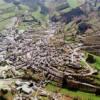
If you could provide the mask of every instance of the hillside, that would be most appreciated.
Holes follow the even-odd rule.
[[[59,100],[100,100],[100,0],[0,0],[0,100]]]
[[[79,2],[77,1],[79,0],[74,0],[74,3],[73,0],[62,0],[64,1],[56,0],[51,0],[53,1],[49,0],[30,0],[30,2],[27,1],[29,0],[20,0],[22,1],[16,0],[0,0],[0,6],[1,4],[0,9],[1,11],[0,12],[3,12],[0,15],[0,22],[1,26],[0,30],[4,28],[5,24],[9,23],[9,20],[17,14],[24,14],[26,12],[30,12],[32,13],[32,17],[33,16],[37,19],[42,22],[47,21],[48,21],[49,17],[49,16],[53,16],[54,14],[58,14],[58,15],[62,12],[67,12],[71,11],[71,9],[75,8],[81,5],[82,1],[81,3]],[[18,11],[16,11],[16,7],[19,7],[18,9],[20,10]],[[54,6],[51,6],[52,5]]]

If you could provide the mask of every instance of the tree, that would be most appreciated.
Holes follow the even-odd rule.
[[[4,95],[8,93],[8,90],[5,90],[1,89],[1,93]]]
[[[4,98],[3,94],[1,97],[0,95],[0,100],[6,100],[8,99]]]
[[[20,2],[18,1],[14,1],[13,4],[17,6],[19,6]]]
[[[88,55],[88,56],[86,60],[88,63],[95,63],[96,60],[95,59],[93,55],[89,54]]]

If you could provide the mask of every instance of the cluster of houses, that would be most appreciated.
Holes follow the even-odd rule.
[[[16,90],[21,92],[21,91],[25,93],[29,94],[33,92],[33,90],[36,90],[37,88],[37,87],[34,82],[22,82],[18,80],[15,82],[16,88]]]
[[[30,31],[21,31],[11,30],[11,35],[9,30],[9,34],[5,34],[5,36],[1,36],[0,46],[2,46],[0,53],[0,55],[1,56],[0,60],[1,60],[0,62],[5,61],[4,64],[8,64],[9,66],[3,66],[3,69],[0,65],[0,71],[3,70],[0,74],[2,74],[3,78],[6,79],[6,71],[8,71],[10,69],[10,74],[14,75],[10,78],[18,78],[18,76],[21,76],[19,72],[15,69],[26,69],[31,68],[32,71],[36,73],[38,71],[45,72],[44,76],[45,76],[47,80],[54,80],[58,81],[59,84],[61,80],[62,86],[64,81],[63,78],[67,81],[65,82],[67,87],[67,85],[69,86],[72,84],[70,83],[75,84],[75,85],[72,85],[72,89],[73,88],[77,85],[77,89],[79,84],[80,88],[85,86],[90,88],[92,87],[91,85],[83,84],[79,81],[72,81],[74,80],[73,76],[79,76],[84,75],[84,76],[88,74],[90,70],[88,71],[87,67],[82,68],[81,63],[80,65],[81,58],[84,58],[84,56],[81,52],[79,47],[81,46],[76,46],[68,44],[61,44],[58,46],[56,46],[52,43],[50,43],[54,41],[49,42],[47,42],[51,40],[49,38],[51,37],[50,30],[45,33],[44,31],[42,32],[40,31],[37,32],[29,30]],[[29,81],[25,82],[19,80],[15,82],[16,87],[15,87],[17,91],[26,93],[27,94],[31,94],[35,91],[38,90],[39,86],[37,86],[33,81],[27,82]],[[45,34],[47,35],[38,38],[35,42],[33,41],[34,35],[39,35],[39,36],[44,32]],[[70,80],[66,80],[67,79],[68,75],[71,79],[71,82]],[[95,91],[96,93],[96,89],[94,87]],[[68,82],[70,85],[67,84]],[[3,51],[3,54],[1,54],[2,53]],[[12,66],[11,68],[9,67]],[[55,40],[56,42],[56,39]]]

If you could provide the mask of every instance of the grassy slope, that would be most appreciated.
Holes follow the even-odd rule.
[[[75,8],[81,5],[81,3],[76,0],[67,0],[68,4],[69,2],[70,8],[67,8],[61,11],[61,12],[65,13],[70,11],[70,10]]]
[[[5,25],[9,24],[10,20],[6,20],[2,22],[0,22],[0,30],[1,32],[4,28],[5,30]]]
[[[93,67],[95,69],[100,71],[100,56],[97,56],[93,54],[90,55],[93,55],[96,60],[97,61],[93,64],[90,64],[92,68]],[[100,72],[96,75],[94,75],[95,79],[94,78],[95,83],[100,84]],[[87,59],[87,55],[91,53],[85,52],[86,56]]]
[[[80,3],[76,0],[66,0],[66,2],[68,2],[70,6],[69,8],[64,9],[59,12],[61,12],[65,13],[71,11],[71,9],[78,7],[78,6],[82,4]],[[53,9],[51,8],[55,9],[57,7],[63,5],[56,2],[48,2],[47,0],[45,5],[50,8]],[[59,15],[58,13],[60,13],[56,11],[52,12],[55,13],[52,15],[54,15],[58,14]]]
[[[2,11],[3,10],[7,10],[7,8],[12,7],[12,8],[11,12],[6,12],[0,15],[0,31],[6,28],[6,27],[9,23],[11,20],[11,18],[17,14],[21,14],[25,12],[25,11],[29,9],[27,6],[21,5],[20,4],[21,10],[19,12],[15,12],[15,6],[11,3],[7,3],[2,0],[0,0],[0,10]]]
[[[39,9],[31,14],[37,19],[41,21],[42,21],[42,23],[46,21],[47,21],[49,16],[47,14],[47,16],[40,13],[41,8],[39,6]],[[74,8],[78,7],[79,6],[79,2],[78,4],[77,0],[68,0],[68,4],[69,3],[71,7],[63,10],[63,12],[67,12]],[[46,0],[46,4],[45,4],[47,7],[56,7],[60,5],[60,4],[56,2],[52,4],[52,1],[51,3],[47,1]],[[54,15],[56,13],[57,14],[59,13],[55,11],[54,10]],[[54,6],[52,6],[52,5],[53,5]]]
[[[46,88],[48,91],[52,91],[53,92],[57,91],[61,93],[62,94],[68,95],[74,97],[79,97],[80,99],[81,100],[100,100],[100,97],[99,96],[95,96],[95,94],[87,93],[79,91],[73,91],[66,89],[62,89],[51,84],[48,84]]]
[[[96,94],[87,93],[79,91],[75,92],[67,89],[60,89],[60,93],[65,94],[67,94],[74,97],[79,97],[83,100],[100,100],[100,97],[96,96],[94,95]],[[82,4],[77,3],[77,0],[68,0],[69,4],[70,4],[71,8],[68,8],[63,11],[66,12],[67,12],[74,8],[78,7],[78,6]],[[45,88],[50,91],[51,91],[55,92],[53,91],[59,90],[59,88],[55,86],[54,86],[51,84],[50,84]],[[96,69],[100,69],[100,57],[96,56],[95,55],[96,61],[97,62],[92,65],[95,66]],[[83,65],[84,65],[82,61],[81,63]]]
[[[93,55],[96,60],[97,61],[93,64],[90,65],[93,66],[95,69],[100,70],[100,56],[97,56],[93,54],[90,55]],[[86,57],[87,59],[88,54],[89,54],[91,53],[85,52]]]
[[[77,0],[67,0],[69,4],[71,7],[71,8],[75,8],[79,6],[79,4]]]
[[[39,20],[43,22],[48,20],[48,15],[46,16],[40,13],[40,7],[37,11],[33,12],[33,14],[32,15]],[[68,4],[69,3],[71,7],[63,10],[63,12],[67,12],[71,10],[73,8],[75,8],[80,5],[79,4],[78,2],[77,4],[77,0],[68,0]],[[6,3],[2,0],[0,0],[0,9],[5,9],[10,7],[14,4],[10,4]],[[0,22],[0,30],[4,28],[5,28],[5,24],[8,24],[10,20],[8,18],[6,21],[2,22]],[[13,13],[14,16],[15,12],[10,12],[12,13],[5,14],[4,13],[1,17],[0,15],[0,19],[3,18],[7,18],[7,16],[12,16]],[[21,4],[22,10],[23,11],[27,9],[30,9],[26,7],[22,5]],[[57,7],[59,4],[55,3]],[[47,6],[49,6],[48,4]],[[57,13],[57,12],[56,11],[56,13]]]
[[[41,21],[46,21],[48,19],[48,15],[46,16],[40,13],[41,8],[39,7],[37,11],[33,12],[32,15],[37,19]]]
[[[96,69],[100,70],[100,57],[99,56],[95,56],[94,54],[94,56],[96,60],[97,61],[93,64],[92,64]]]
[[[99,56],[95,56],[94,54],[94,56],[96,60],[97,61],[93,64],[92,65],[98,70],[100,70],[100,57]]]
[[[8,19],[5,18],[7,18],[14,15],[14,12],[10,12],[12,13],[5,13],[1,15],[0,16],[0,30],[3,30],[10,21],[10,19]],[[2,0],[0,0],[0,9],[3,10],[1,9],[6,9],[13,6],[12,4],[8,4],[6,3]],[[7,19],[6,20],[2,20],[5,19]]]

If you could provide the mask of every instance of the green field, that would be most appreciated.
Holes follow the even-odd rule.
[[[4,29],[6,26],[10,21],[10,19],[6,19],[13,16],[16,14],[15,9],[15,7],[12,3],[6,3],[2,0],[0,0],[0,10],[6,10],[11,7],[14,7],[12,10],[11,8],[11,12],[3,13],[5,14],[0,15],[0,19],[1,23],[0,21],[0,30]],[[48,21],[49,17],[49,13],[48,15],[44,15],[40,13],[41,9],[40,6],[36,5],[38,6],[38,10],[33,12],[32,15],[33,16],[37,19],[43,23]],[[63,12],[69,12],[70,10],[79,6],[79,2],[78,4],[77,0],[68,0],[68,2],[70,6],[70,8],[67,8],[62,11]],[[24,12],[29,10],[28,6],[27,6],[20,4],[21,10],[19,12],[16,13],[21,14],[24,13]],[[57,6],[61,5],[60,4],[55,2],[56,3],[53,3],[53,8],[55,4],[56,7]],[[59,16],[59,12],[54,11],[52,14],[58,14]],[[51,5],[51,7],[49,3],[47,0],[47,7],[49,7],[49,5],[51,8],[52,4]],[[4,22],[1,21],[2,19],[5,19]],[[22,27],[24,27],[23,25]]]
[[[40,13],[41,8],[39,7],[37,11],[33,12],[32,15],[33,16],[37,19],[43,22],[43,21],[47,21],[48,17],[48,15],[46,16]]]
[[[95,95],[96,94],[82,92],[80,91],[72,91],[67,89],[63,89],[55,86],[51,84],[48,84],[46,88],[48,91],[56,92],[57,91],[61,93],[61,94],[68,95],[75,98],[76,97],[81,98],[78,100],[100,100],[100,97]]]
[[[100,70],[100,57],[99,56],[95,56],[94,54],[94,56],[96,60],[97,61],[93,64],[92,65],[98,70]]]
[[[6,25],[9,24],[10,20],[6,20],[2,22],[0,22],[0,30],[1,32],[4,28],[5,30]]]
[[[9,22],[12,20],[10,19],[17,15],[23,14],[23,13],[30,8],[26,7],[28,6],[20,5],[20,9],[17,13],[15,10],[16,9],[15,5],[14,5],[11,3],[7,3],[2,0],[0,0],[0,11],[4,11],[0,14],[0,31],[1,31],[7,27],[8,25],[9,27]],[[8,9],[9,9],[9,10],[8,11]]]
[[[89,53],[86,52],[86,59],[88,54],[89,54],[93,55],[96,61],[95,62],[95,63],[89,65],[92,67],[97,70],[100,71],[100,56],[97,56],[93,54]],[[97,73],[99,74],[95,75],[94,74],[94,79],[95,83],[100,84],[100,72]]]
[[[69,4],[71,7],[71,8],[75,8],[79,6],[80,5],[77,0],[67,0]]]
[[[85,53],[86,57],[87,57],[88,54],[93,55],[95,60],[96,60],[95,63],[91,64],[92,67],[98,70],[100,70],[100,56],[97,56],[93,54],[86,52],[85,51],[86,55]]]
[[[1,14],[0,15],[0,31],[1,31],[6,28],[11,20],[11,18],[12,18],[17,15],[20,16],[18,15],[24,14],[28,14],[29,8],[30,7],[20,4],[20,10],[18,11],[14,10],[16,9],[15,5],[14,5],[11,3],[7,3],[2,0],[0,0],[0,10],[4,12]],[[48,15],[46,16],[40,13],[41,7],[40,9],[40,6],[38,10],[33,12],[32,15],[33,16],[38,20],[42,22],[42,23],[47,22],[48,18]],[[26,23],[22,24],[18,27],[21,29],[26,29],[28,28],[26,27],[30,25],[26,25]],[[9,11],[7,10],[10,9]]]
[[[0,0],[0,10],[3,11],[3,10],[6,11],[1,14],[0,15],[0,31],[6,28],[6,27],[9,23],[11,19],[10,18],[15,15],[15,12],[8,12],[10,13],[5,12],[9,9],[8,8],[15,6],[12,4],[8,4],[6,3],[2,0]],[[12,7],[12,9],[13,9],[13,8]]]

